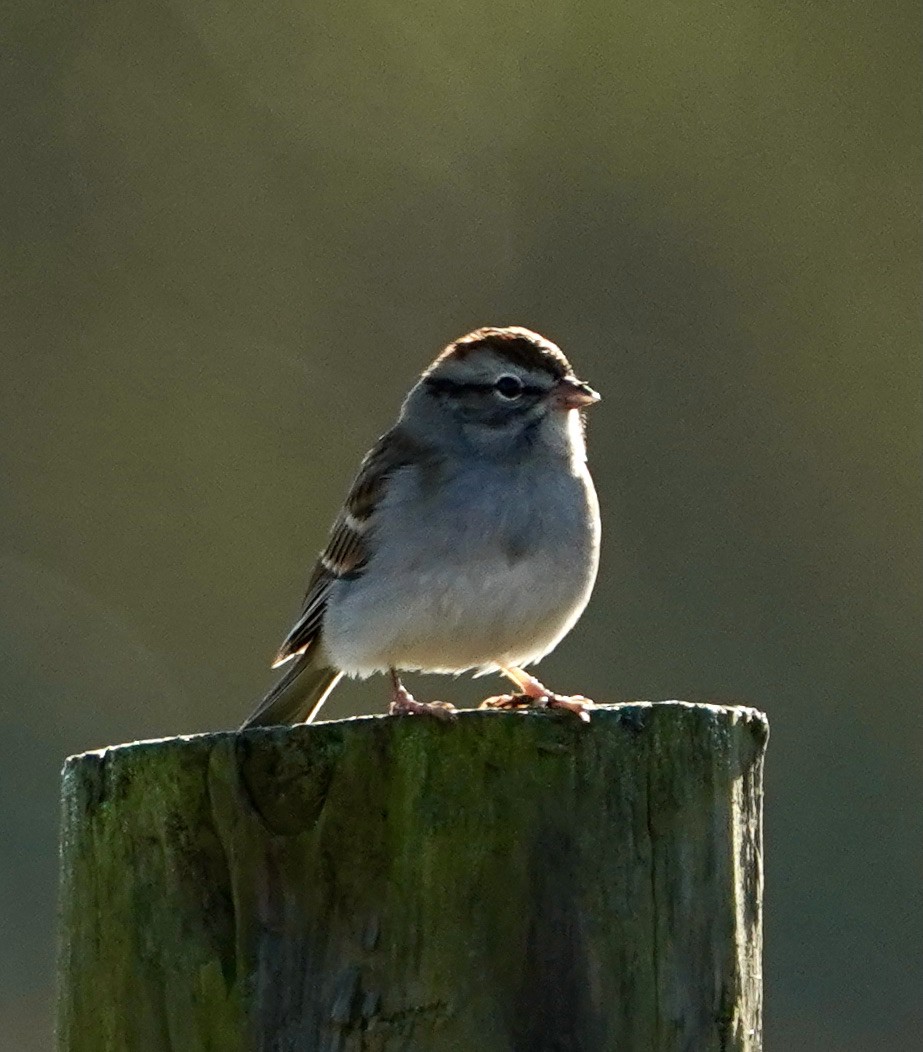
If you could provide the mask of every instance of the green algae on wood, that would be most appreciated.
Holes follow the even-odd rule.
[[[672,703],[602,706],[587,726],[565,714],[465,712],[452,724],[413,717],[378,717],[137,743],[71,758],[64,767],[59,1025],[59,1052],[311,1052],[457,1052],[593,1052],[758,1050],[761,1046],[761,783],[767,724],[753,709]]]

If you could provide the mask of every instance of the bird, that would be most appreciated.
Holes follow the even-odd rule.
[[[397,421],[366,454],[311,575],[299,617],[280,646],[272,668],[287,667],[241,728],[311,722],[342,675],[363,678],[379,672],[390,676],[389,714],[455,718],[455,708],[446,701],[418,702],[401,682],[400,672],[503,674],[518,689],[484,701],[489,708],[543,707],[570,710],[587,723],[594,703],[585,697],[556,694],[525,670],[550,652],[571,631],[589,601],[598,571],[601,527],[598,499],[587,465],[584,413],[601,395],[576,376],[562,350],[550,340],[522,326],[486,326],[455,339],[425,368],[404,399]]]

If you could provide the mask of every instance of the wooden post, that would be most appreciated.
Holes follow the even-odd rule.
[[[587,726],[566,714],[466,711],[452,725],[420,717],[381,717],[137,743],[73,757],[64,766],[59,1052],[678,1052],[756,1052],[761,1046],[761,778],[768,723],[753,709],[670,703],[604,706]]]

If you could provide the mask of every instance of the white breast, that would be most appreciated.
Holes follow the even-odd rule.
[[[351,675],[363,676],[392,667],[439,672],[482,671],[534,662],[552,649],[577,621],[587,602],[596,576],[599,544],[598,513],[595,492],[585,465],[558,461],[518,466],[478,464],[443,474],[437,481],[423,479],[414,468],[404,469],[389,480],[387,496],[375,514],[370,562],[360,576],[335,583],[324,619],[324,644],[334,664]]]

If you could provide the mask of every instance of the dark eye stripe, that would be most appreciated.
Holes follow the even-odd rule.
[[[495,383],[466,383],[438,377],[428,377],[425,382],[427,386],[438,394],[461,394],[467,392],[492,392],[496,390]],[[524,385],[521,389],[521,394],[526,395],[541,396],[545,394],[545,389],[537,386]]]

